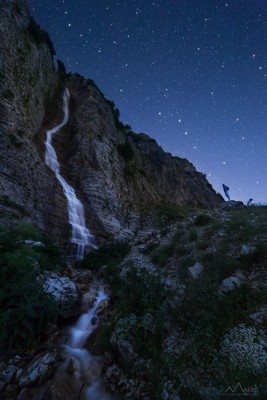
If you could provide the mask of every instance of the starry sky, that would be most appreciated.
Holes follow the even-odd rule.
[[[223,195],[222,184],[226,184],[230,189],[229,194],[231,199],[245,201],[252,197],[254,203],[267,203],[267,0],[71,0],[28,0],[30,11],[36,20],[50,35],[57,53],[56,57],[63,61],[68,71],[77,72],[94,81],[108,99],[113,100],[121,112],[121,122],[130,124],[134,132],[144,132],[156,139],[163,149],[175,155],[190,160],[200,172],[204,172],[216,191]]]

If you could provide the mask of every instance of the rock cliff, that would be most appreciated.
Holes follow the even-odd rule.
[[[85,205],[87,224],[97,238],[112,236],[119,238],[129,237],[136,231],[142,222],[144,216],[151,207],[163,202],[206,208],[216,207],[223,200],[221,196],[215,193],[203,174],[197,172],[192,164],[186,160],[165,153],[155,141],[145,134],[134,134],[130,128],[119,122],[118,111],[112,102],[108,102],[92,81],[77,75],[68,75],[65,84],[71,93],[70,104],[71,117],[69,123],[55,139],[55,145],[62,168],[62,174],[76,190],[78,196]],[[55,69],[53,57],[54,51],[53,46],[46,32],[42,31],[29,15],[25,0],[2,0],[0,12],[0,49],[1,53],[0,66],[0,133],[1,137],[0,156],[0,198],[3,206],[21,212],[22,206],[29,219],[56,240],[61,242],[68,241],[69,231],[66,201],[61,188],[53,173],[44,163],[44,142],[46,130],[57,124],[62,117],[61,104],[63,86]]]

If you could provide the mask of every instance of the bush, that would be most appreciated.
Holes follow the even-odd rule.
[[[101,266],[105,265],[109,266],[114,264],[118,264],[125,258],[131,248],[127,242],[116,242],[101,246],[99,249],[93,250],[87,254],[83,260],[77,262],[76,265],[82,268],[85,268],[95,270],[99,269]]]
[[[134,157],[134,152],[132,146],[129,142],[125,142],[124,144],[119,144],[118,146],[118,150],[119,154],[123,157],[126,162],[131,161]]]
[[[198,215],[194,222],[195,225],[198,226],[203,226],[208,224],[212,222],[212,218],[209,215],[203,214],[199,215]]]
[[[19,346],[26,347],[30,345],[34,342],[39,341],[45,331],[46,323],[54,320],[59,312],[50,294],[45,293],[41,285],[36,278],[45,269],[52,269],[59,268],[60,258],[59,251],[56,247],[49,243],[43,246],[30,247],[23,242],[25,240],[31,240],[38,241],[43,239],[41,233],[33,225],[23,222],[12,228],[8,228],[0,226],[0,277],[1,286],[0,291],[0,348]]]
[[[194,210],[191,208],[184,206],[179,205],[172,203],[166,203],[162,202],[154,207],[154,213],[160,218],[163,223],[166,222],[181,221],[183,220],[191,214]]]
[[[133,343],[135,350],[154,359],[159,357],[159,351],[161,347],[163,338],[162,310],[163,304],[166,299],[166,291],[164,286],[161,282],[159,276],[151,274],[145,270],[141,271],[132,266],[128,272],[125,279],[119,278],[119,270],[117,273],[116,286],[114,286],[114,281],[111,279],[111,286],[116,294],[115,301],[116,315],[111,323],[114,328],[114,332],[117,340],[121,339],[125,339],[129,340]],[[108,333],[112,332],[108,328]]]
[[[2,94],[3,98],[9,101],[12,101],[14,98],[14,94],[10,89],[6,89]]]
[[[175,243],[173,242],[171,243],[166,245],[159,248],[160,249],[155,250],[151,258],[153,263],[161,267],[165,266],[169,258],[174,254],[175,250]]]

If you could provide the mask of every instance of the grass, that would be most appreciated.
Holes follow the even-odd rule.
[[[156,205],[152,211],[159,219],[163,224],[166,223],[181,221],[183,220],[191,214],[193,213],[194,209],[186,206],[183,206],[172,203],[161,203],[157,205]]]

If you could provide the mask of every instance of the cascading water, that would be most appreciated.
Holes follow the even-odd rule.
[[[103,289],[98,285],[91,288],[89,292],[84,295],[87,311],[80,316],[76,324],[70,329],[66,344],[62,345],[67,354],[67,358],[57,369],[54,377],[39,387],[32,390],[33,400],[51,399],[74,400],[118,400],[118,397],[106,392],[102,378],[103,356],[94,356],[84,347],[88,338],[96,330],[99,325],[99,314],[108,298]]]
[[[69,223],[71,224],[72,228],[71,242],[77,245],[77,259],[83,259],[85,246],[89,246],[96,248],[94,242],[94,238],[86,227],[85,224],[84,207],[76,195],[74,188],[67,183],[60,173],[60,167],[55,150],[52,144],[53,135],[59,131],[68,122],[69,116],[69,110],[68,106],[69,98],[69,92],[66,88],[63,95],[63,105],[64,117],[61,123],[52,129],[47,131],[47,134],[45,144],[46,147],[45,162],[54,172],[63,189],[63,191],[67,199]]]
[[[115,398],[105,392],[101,379],[102,357],[96,356],[92,356],[88,350],[83,348],[85,343],[88,338],[97,327],[99,322],[98,313],[104,301],[108,300],[108,297],[101,288],[94,292],[93,288],[89,294],[95,295],[95,299],[91,307],[86,313],[82,314],[74,327],[70,329],[69,340],[69,344],[63,346],[70,357],[63,363],[63,369],[66,371],[71,360],[74,365],[76,381],[76,384],[78,382],[81,388],[80,393],[80,398],[84,400],[110,400]]]

